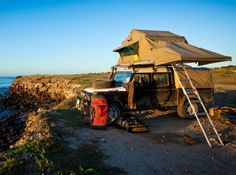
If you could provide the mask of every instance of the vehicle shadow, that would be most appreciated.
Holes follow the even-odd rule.
[[[168,111],[160,111],[156,110],[152,112],[150,111],[143,112],[135,115],[144,123],[148,126],[149,130],[150,131],[142,136],[147,137],[148,137],[155,141],[156,143],[161,144],[189,144],[187,143],[186,142],[186,136],[191,139],[194,140],[195,144],[204,142],[204,139],[199,131],[194,128],[192,128],[196,126],[196,120],[194,119],[184,119],[180,118],[174,110]]]
[[[221,91],[215,92],[215,106],[232,106],[236,107],[236,90],[223,90],[225,91]]]

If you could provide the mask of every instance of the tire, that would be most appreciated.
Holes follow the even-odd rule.
[[[95,80],[97,81],[93,82],[93,88],[98,89],[110,88],[114,87],[114,81],[112,80]]]
[[[109,114],[108,119],[108,124],[112,124],[116,122],[117,119],[121,117],[122,113],[122,110],[119,104],[117,103],[112,103],[109,105],[108,112],[109,113],[108,116]]]
[[[177,113],[179,117],[186,119],[191,119],[195,117],[195,116],[192,110],[188,101],[185,101],[185,103],[181,105],[180,104],[177,108]],[[192,104],[194,107],[197,114],[199,110],[198,104],[195,101],[194,103],[194,99],[191,99]]]

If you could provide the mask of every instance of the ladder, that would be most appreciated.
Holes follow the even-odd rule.
[[[210,142],[210,140],[206,133],[205,129],[204,129],[202,124],[198,116],[203,114],[207,116],[208,120],[216,135],[221,146],[225,146],[224,145],[212,121],[204,104],[196,88],[193,84],[186,70],[185,65],[181,64],[179,64],[178,67],[173,67],[175,66],[171,65],[174,72],[176,78],[181,87],[183,92],[187,99],[189,103],[193,113],[196,118],[204,136],[209,146],[212,147],[212,145]],[[200,103],[200,104],[203,109],[203,113],[197,113],[194,106],[191,101],[190,97],[189,96],[190,94],[194,94],[197,98],[197,102]],[[184,73],[187,79],[183,80],[181,80],[178,74],[177,69],[182,70]],[[184,81],[190,84],[190,88],[185,88],[182,82]]]

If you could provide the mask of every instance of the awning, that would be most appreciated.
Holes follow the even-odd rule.
[[[137,45],[138,41],[134,41],[123,45],[122,45],[119,47],[113,50],[113,52],[119,52],[123,49],[127,47],[129,47],[133,48],[136,43]]]

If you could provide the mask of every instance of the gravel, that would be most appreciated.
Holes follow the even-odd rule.
[[[236,174],[236,150],[231,143],[227,144],[223,147],[218,147],[210,148],[207,144],[200,132],[196,132],[196,128],[197,124],[195,120],[185,120],[178,118],[176,114],[168,114],[164,116],[158,116],[146,119],[142,117],[142,119],[149,127],[149,133],[135,134],[126,132],[125,130],[120,130],[114,127],[108,127],[107,130],[93,130],[89,128],[85,128],[78,130],[74,130],[74,133],[80,141],[88,143],[89,142],[98,141],[101,149],[107,157],[105,163],[114,166],[122,168],[129,174],[141,175],[146,174],[150,175],[163,174],[232,174]],[[184,143],[184,138],[182,137],[186,134],[193,136],[198,142],[194,145],[188,145]],[[70,140],[78,144],[74,139]]]

